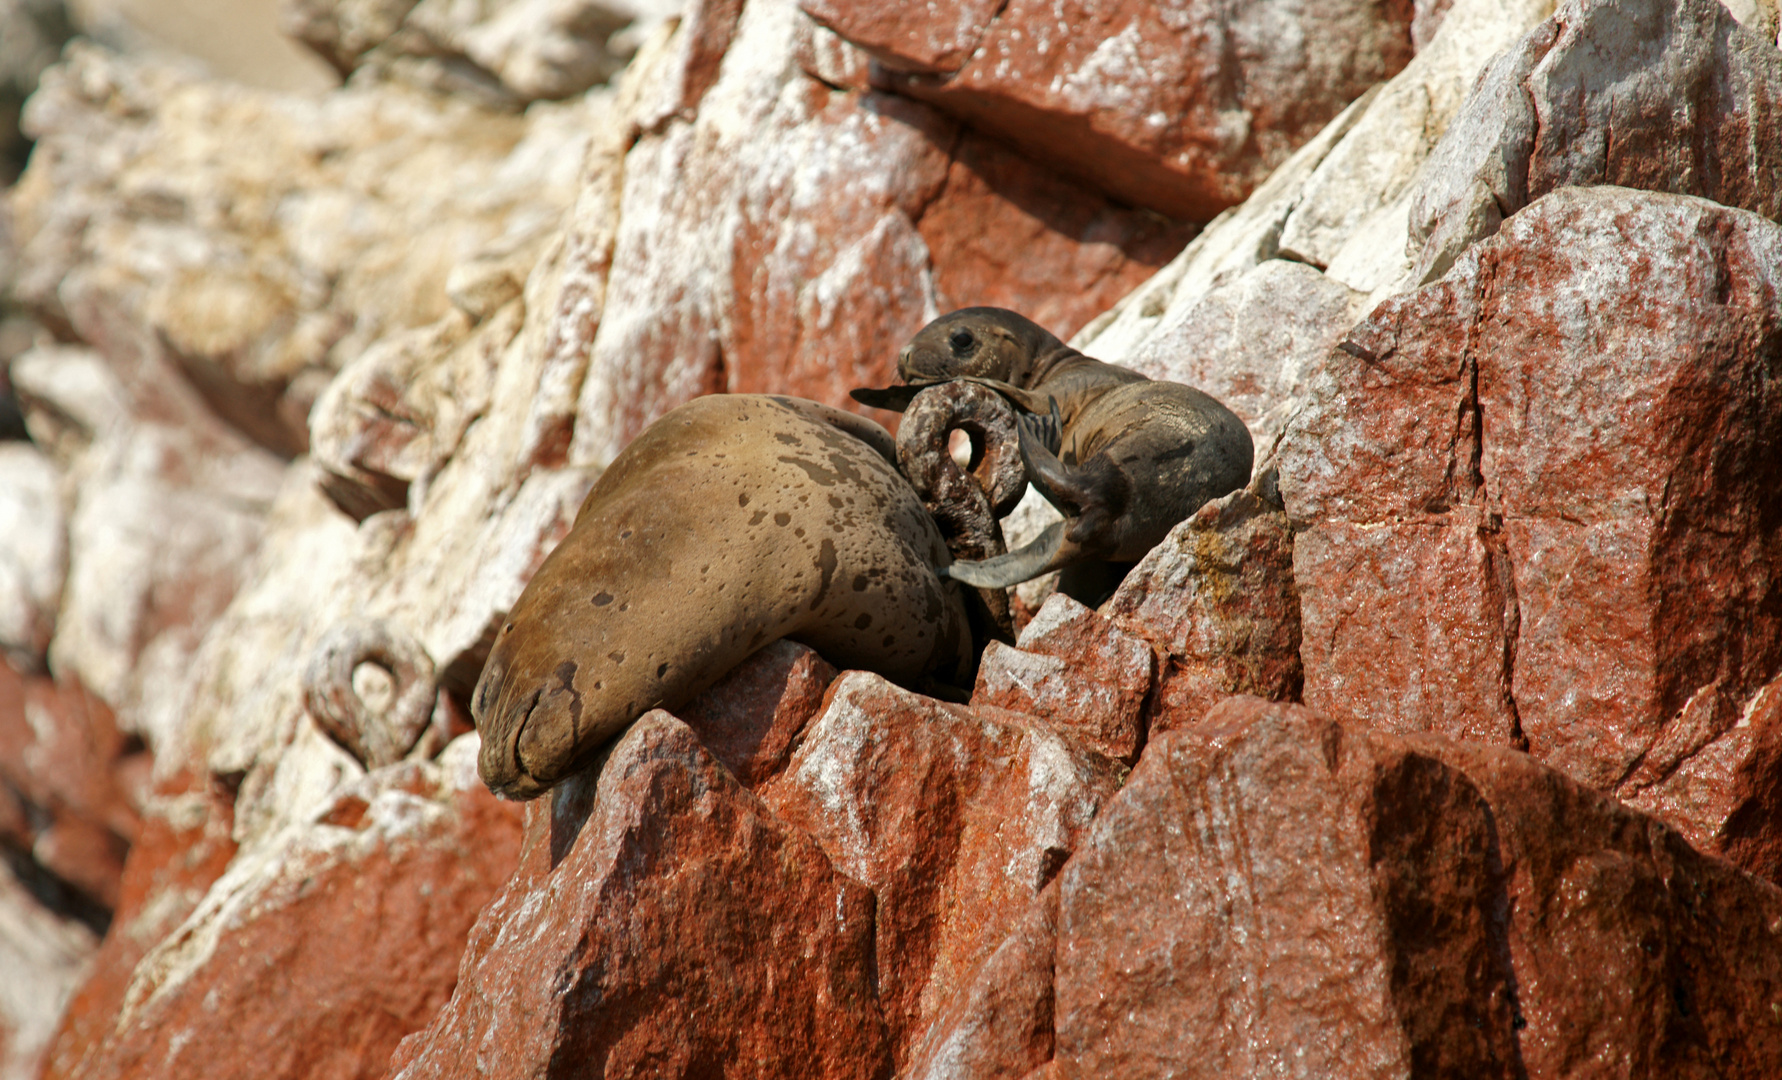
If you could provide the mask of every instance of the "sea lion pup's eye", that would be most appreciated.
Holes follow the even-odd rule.
[[[953,351],[961,354],[970,350],[975,343],[975,338],[969,330],[961,328],[952,332],[949,337],[949,343]]]

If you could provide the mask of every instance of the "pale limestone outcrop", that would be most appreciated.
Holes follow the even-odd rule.
[[[54,627],[66,571],[67,553],[67,516],[62,503],[62,477],[59,469],[44,453],[28,443],[0,444],[0,649],[14,667],[24,671],[38,670],[44,662]]]
[[[9,197],[19,263],[14,295],[42,320],[99,348],[137,394],[167,394],[164,384],[183,380],[211,408],[274,451],[289,455],[305,448],[309,406],[335,370],[393,331],[432,323],[453,308],[444,284],[457,267],[478,263],[495,275],[505,257],[528,267],[573,195],[586,116],[598,98],[507,116],[393,87],[350,88],[314,99],[210,82],[179,69],[81,44],[47,77],[26,113],[26,127],[40,140],[33,167]]]
[[[500,107],[574,96],[610,79],[631,57],[640,42],[663,21],[679,15],[686,4],[678,0],[285,0],[280,16],[284,31],[313,49],[343,75],[359,71],[472,95]]]

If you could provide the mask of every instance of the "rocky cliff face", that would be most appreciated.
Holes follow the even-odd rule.
[[[37,147],[0,220],[0,286],[30,320],[8,374],[29,434],[0,450],[0,1077],[865,1076],[1782,1076],[1782,49],[1770,0],[1516,0],[890,5],[832,0],[421,3],[291,2],[285,24],[348,77],[320,97],[245,90],[157,60],[77,42],[44,77],[23,116]],[[973,303],[1016,307],[1097,357],[1206,388],[1252,427],[1256,479],[1178,526],[1097,610],[1029,588],[1019,639],[987,648],[970,702],[938,702],[780,642],[675,713],[648,712],[588,770],[522,808],[480,786],[467,700],[495,630],[601,470],[648,422],[701,393],[771,390],[844,405],[848,388],[888,382],[902,341],[936,313]],[[326,734],[331,709],[414,733],[411,752]],[[1049,511],[1031,498],[1008,527],[1031,530]]]

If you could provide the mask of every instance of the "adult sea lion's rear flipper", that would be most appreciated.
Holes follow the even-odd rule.
[[[850,397],[862,404],[899,413],[905,412],[913,399],[925,387],[905,385],[895,385],[884,388],[857,388],[850,391]]]
[[[1065,522],[1053,522],[1035,540],[1015,551],[981,561],[964,561],[937,568],[937,574],[943,578],[950,578],[978,588],[1007,588],[1032,579],[1054,568],[1053,561],[1059,553],[1065,538]]]

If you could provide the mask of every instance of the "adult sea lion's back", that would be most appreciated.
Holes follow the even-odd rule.
[[[937,578],[933,567],[948,561],[940,533],[895,467],[891,436],[872,422],[813,402],[759,395],[713,395],[683,406],[654,423],[618,456],[589,493],[569,533],[529,583],[497,637],[473,698],[473,713],[484,742],[478,768],[489,787],[508,797],[535,797],[585,763],[599,748],[651,707],[677,708],[764,644],[786,637],[810,645],[839,666],[869,669],[900,681],[956,677],[970,668],[972,644],[958,591]]]

